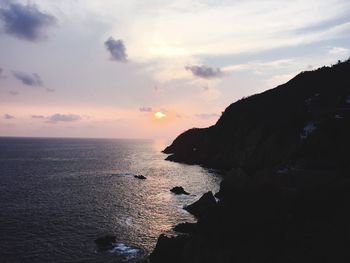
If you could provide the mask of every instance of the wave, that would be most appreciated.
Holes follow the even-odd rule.
[[[112,246],[114,247],[108,252],[114,253],[121,257],[125,260],[129,261],[130,260],[139,259],[144,256],[145,256],[145,251],[139,248],[133,247],[128,246],[122,243],[116,243]]]

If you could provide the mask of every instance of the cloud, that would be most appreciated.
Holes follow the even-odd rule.
[[[295,72],[282,74],[278,74],[274,75],[266,80],[265,82],[268,86],[270,88],[277,87],[277,86],[285,83],[291,79],[299,73],[296,70]]]
[[[15,91],[9,91],[9,94],[13,96],[15,96],[19,94],[19,92]]]
[[[46,117],[47,121],[52,123],[61,122],[73,122],[81,120],[83,118],[79,115],[73,114],[63,114],[57,113],[50,116]]]
[[[110,53],[111,55],[111,60],[122,62],[127,62],[127,58],[126,49],[124,44],[122,40],[116,40],[112,37],[109,38],[109,39],[104,42],[105,46]]]
[[[141,112],[152,112],[152,107],[140,107],[139,110]]]
[[[46,117],[42,115],[32,115],[31,118],[36,119],[43,119]]]
[[[56,22],[56,18],[52,15],[41,12],[35,4],[29,4],[23,5],[19,3],[10,3],[1,8],[0,9],[0,21],[2,21],[5,33],[12,35],[18,38],[30,41],[35,41],[42,40],[48,38],[44,30],[48,27],[54,25]]]
[[[75,114],[63,114],[58,113],[51,115],[47,116],[41,115],[31,115],[31,118],[34,119],[45,120],[45,122],[49,123],[68,122],[73,122],[78,121],[82,119],[82,116]]]
[[[349,49],[342,47],[335,47],[331,48],[328,52],[329,52],[329,54],[333,55],[342,56],[346,56],[350,54],[350,49]]]
[[[6,113],[6,114],[3,115],[4,119],[8,120],[13,119],[14,119],[16,118],[12,115]]]
[[[193,75],[197,77],[207,79],[218,78],[223,76],[223,73],[220,68],[214,68],[202,65],[201,66],[195,65],[191,66],[186,66],[185,69],[192,72]]]
[[[31,86],[42,86],[43,84],[41,79],[39,75],[35,73],[30,74],[22,72],[17,71],[13,71],[13,76],[17,79],[21,81],[24,85]]]
[[[46,91],[51,93],[55,92],[55,89],[50,88],[46,88]]]
[[[195,116],[198,118],[206,120],[209,119],[216,118],[220,117],[220,115],[215,113],[209,113],[211,114],[203,113],[201,114],[196,114]]]

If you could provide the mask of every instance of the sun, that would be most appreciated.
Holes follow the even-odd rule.
[[[155,112],[154,115],[154,117],[157,119],[162,119],[167,116],[163,113],[158,111],[159,112]]]

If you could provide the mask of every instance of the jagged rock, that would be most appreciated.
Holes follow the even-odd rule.
[[[169,237],[163,234],[161,234],[158,239],[157,242],[156,246],[154,250],[151,254],[150,257],[150,261],[153,263],[162,263],[166,262],[168,263],[183,262],[185,261],[183,253],[184,249],[184,247],[186,244],[187,237],[183,236]]]
[[[134,175],[135,178],[143,180],[147,179],[145,176],[141,175]]]
[[[215,197],[221,200],[222,200],[225,195],[227,194],[231,194],[242,190],[240,189],[245,189],[250,186],[251,182],[251,177],[247,175],[245,171],[241,168],[233,168],[225,174],[224,179],[225,180],[222,180],[220,184],[220,188],[219,192],[215,194]]]
[[[205,193],[200,199],[192,204],[189,205],[184,207],[184,209],[198,218],[202,218],[210,211],[217,206],[217,204],[216,200],[211,191]]]
[[[111,248],[114,242],[115,244],[116,240],[116,236],[112,235],[107,235],[100,237],[96,239],[94,241],[100,250],[107,250]]]
[[[183,187],[179,186],[175,186],[177,187],[173,187],[170,191],[175,194],[180,195],[180,194],[189,195],[189,193],[185,191]]]
[[[192,233],[194,232],[196,228],[196,224],[195,223],[191,223],[185,222],[186,223],[181,223],[177,225],[172,229],[175,231],[181,233]]]

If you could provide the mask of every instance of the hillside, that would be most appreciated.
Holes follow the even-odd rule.
[[[220,191],[216,195],[218,202],[213,201],[212,193],[206,193],[199,201],[185,208],[198,218],[198,223],[178,225],[174,230],[182,232],[174,237],[160,235],[155,249],[150,256],[150,263],[166,262],[207,263],[211,262],[230,263],[255,263],[349,262],[350,258],[349,246],[350,242],[350,179],[349,175],[350,161],[350,60],[330,67],[324,67],[313,71],[301,73],[287,83],[276,88],[238,101],[229,106],[215,125],[204,129],[191,129],[177,137],[171,145],[164,150],[170,160],[226,169],[226,173],[220,187]]]
[[[193,164],[199,164],[209,167],[224,168],[228,169],[240,167],[250,174],[262,169],[271,168],[279,169],[280,166],[295,164],[301,164],[311,166],[323,166],[332,167],[348,165],[345,159],[350,145],[349,135],[350,129],[349,123],[350,111],[350,60],[330,67],[324,67],[313,71],[303,72],[286,83],[275,88],[240,100],[228,106],[216,124],[208,128],[200,129],[191,129],[178,136],[170,146],[165,149],[164,153],[171,154],[167,159],[173,161],[183,162]]]

